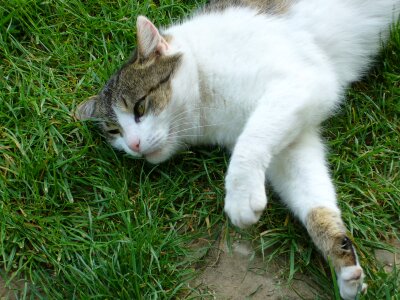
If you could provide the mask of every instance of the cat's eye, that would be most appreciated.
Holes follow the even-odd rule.
[[[137,102],[134,108],[135,119],[138,121],[138,119],[144,115],[146,111],[146,106],[145,99],[144,99]]]
[[[121,133],[121,131],[119,127],[115,123],[109,122],[105,122],[103,127],[106,133],[110,134],[111,135],[120,135]]]
[[[341,248],[345,250],[350,250],[351,248],[351,244],[352,246],[351,240],[349,238],[345,237],[344,239],[343,237]]]
[[[108,133],[112,135],[117,135],[121,133],[119,129],[109,129],[111,130],[107,130],[107,134]]]

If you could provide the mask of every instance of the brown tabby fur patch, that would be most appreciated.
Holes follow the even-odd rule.
[[[118,106],[121,110],[133,113],[134,105],[141,100],[146,99],[147,113],[159,114],[166,106],[169,102],[171,97],[171,81],[173,74],[180,62],[181,55],[168,56],[160,55],[153,55],[148,58],[143,59],[135,52],[131,59],[120,68],[109,80],[103,89],[97,97],[96,107],[94,117],[105,118],[111,121],[116,120],[112,106]]]
[[[327,208],[321,207],[314,209],[309,213],[306,226],[310,236],[315,244],[323,254],[331,259],[336,269],[339,269],[340,267],[356,265],[357,262],[353,246],[350,239],[346,235],[346,229],[339,214]]]

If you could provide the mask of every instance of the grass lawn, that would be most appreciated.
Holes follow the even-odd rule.
[[[128,299],[180,298],[187,294],[186,280],[195,273],[191,264],[195,259],[187,245],[201,237],[213,239],[221,232],[234,232],[222,212],[224,195],[223,180],[229,156],[223,150],[210,148],[188,151],[161,165],[154,166],[113,151],[93,129],[93,124],[75,121],[71,113],[80,101],[98,92],[107,79],[130,54],[135,45],[135,22],[137,14],[145,14],[159,25],[168,24],[182,18],[204,1],[159,0],[154,1],[102,0],[76,1],[0,0],[0,276],[6,279],[23,278],[28,282],[22,288],[22,297],[57,299],[89,298]],[[398,25],[369,76],[352,87],[348,94],[348,100],[337,115],[324,125],[330,152],[329,158],[345,220],[359,250],[361,260],[366,270],[369,292],[363,299],[397,299],[395,294],[400,282],[400,270],[387,274],[374,258],[374,248],[392,249],[389,240],[399,238],[400,209],[400,28]],[[275,195],[271,194],[267,212],[258,224],[242,234],[262,251],[272,248],[273,254],[266,256],[266,261],[279,255],[287,258],[289,267],[285,270],[286,278],[291,278],[298,272],[305,273],[334,299],[333,279],[328,266],[318,254],[301,225],[279,202]]]

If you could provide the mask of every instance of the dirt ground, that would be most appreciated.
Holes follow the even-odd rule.
[[[318,289],[309,278],[303,275],[297,275],[288,286],[287,279],[283,276],[282,271],[287,263],[285,260],[280,260],[267,264],[263,262],[262,258],[255,254],[250,244],[241,240],[234,242],[230,250],[227,248],[226,244],[221,242],[212,250],[208,252],[203,266],[201,275],[190,283],[190,287],[192,291],[188,296],[188,299],[192,297],[206,299],[236,300],[247,299],[255,300],[264,299],[278,300],[311,299],[329,299],[324,292]],[[398,252],[394,253],[384,250],[376,250],[375,255],[386,271],[390,273],[395,263],[400,268],[400,241],[392,241],[391,244],[396,247]]]
[[[320,298],[324,298],[324,293],[316,288],[311,281],[305,276],[297,275],[289,286],[286,279],[282,273],[284,268],[282,266],[288,262],[279,259],[267,264],[263,261],[262,257],[256,254],[249,242],[241,240],[236,240],[229,250],[225,242],[218,241],[216,246],[209,251],[202,267],[203,271],[197,278],[190,283],[190,287],[193,291],[188,298],[193,297],[205,299],[237,300],[242,299],[250,299],[254,300],[269,299],[274,300],[315,299],[318,294]]]
[[[12,300],[20,298],[21,294],[21,292],[20,292],[24,287],[24,283],[21,281],[12,281],[6,288],[6,282],[0,275],[0,300],[6,299],[8,300]]]

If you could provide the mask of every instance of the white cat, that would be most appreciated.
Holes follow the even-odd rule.
[[[244,0],[240,1],[215,1],[192,17],[161,32],[145,17],[139,16],[137,20],[137,36],[138,48],[134,55],[108,82],[99,95],[91,98],[79,106],[77,116],[81,119],[94,118],[101,119],[100,126],[113,146],[135,156],[141,156],[153,163],[162,162],[187,145],[216,144],[224,146],[233,151],[226,177],[225,211],[234,225],[244,227],[257,223],[267,203],[264,181],[269,180],[284,202],[306,227],[315,244],[325,257],[332,259],[337,275],[341,296],[345,299],[354,299],[358,292],[366,288],[363,271],[341,218],[332,181],[326,164],[324,147],[319,134],[319,125],[332,114],[341,102],[346,87],[363,75],[380,46],[381,38],[386,36],[389,25],[398,15],[399,0],[337,0],[257,1]]]

